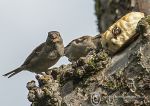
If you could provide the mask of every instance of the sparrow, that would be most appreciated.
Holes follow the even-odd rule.
[[[101,36],[99,35],[98,35],[94,37],[88,35],[84,35],[86,36],[83,36],[79,38],[72,40],[65,48],[64,55],[69,58],[67,59],[71,62],[76,61],[81,57],[84,57],[91,51],[98,48],[99,46],[100,48],[100,43],[101,45],[100,40]]]
[[[52,32],[48,32],[48,34],[47,38],[45,42],[41,44],[33,50],[31,54],[29,55],[21,66],[14,70],[3,75],[4,76],[8,76],[8,78],[9,78],[20,72],[24,70],[29,70],[27,71],[33,72],[37,74],[41,73],[42,72],[46,72],[51,66],[55,65],[60,58],[61,57],[64,55],[64,50],[63,39],[61,37],[60,33],[56,31],[50,31]]]

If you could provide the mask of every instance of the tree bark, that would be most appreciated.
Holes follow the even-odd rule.
[[[91,52],[85,57],[80,58],[78,61],[67,65],[63,65],[49,70],[49,73],[41,75],[36,77],[39,84],[35,86],[35,81],[32,81],[27,84],[27,87],[29,91],[28,98],[31,103],[32,101],[32,106],[77,106],[81,105],[82,106],[105,105],[121,105],[125,106],[142,105],[146,106],[150,105],[150,63],[149,58],[150,60],[150,53],[149,55],[150,49],[150,16],[146,16],[148,17],[142,19],[138,24],[137,29],[140,34],[138,38],[133,42],[125,49],[112,57],[106,53],[108,52],[102,49],[100,50]]]
[[[97,21],[98,31],[102,33],[108,29],[108,27],[109,27],[117,20],[121,17],[125,15],[127,13],[132,11],[136,11],[143,12],[148,15],[149,13],[150,15],[150,0],[95,0],[95,14],[97,18]]]

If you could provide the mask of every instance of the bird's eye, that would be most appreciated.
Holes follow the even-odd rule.
[[[121,32],[121,29],[119,27],[115,26],[112,30],[112,33],[114,36],[115,39]]]

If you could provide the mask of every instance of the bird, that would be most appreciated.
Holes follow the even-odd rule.
[[[26,59],[22,65],[14,70],[7,73],[2,76],[7,76],[9,78],[20,72],[24,70],[29,70],[27,71],[33,72],[37,74],[41,74],[39,73],[48,71],[48,67],[49,68],[57,63],[57,62],[64,54],[64,49],[63,40],[59,32],[57,31],[52,31],[48,32],[48,35],[46,41],[42,43],[33,50],[32,52]]]
[[[98,48],[98,46],[99,48],[101,44],[100,41],[101,35],[99,34],[95,36],[94,37],[89,35],[85,35],[73,40],[65,47],[64,54],[68,59],[71,63],[72,62],[77,61],[80,57],[84,57],[91,51]]]

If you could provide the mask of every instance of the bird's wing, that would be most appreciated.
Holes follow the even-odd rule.
[[[83,36],[79,38],[73,40],[64,48],[67,49],[72,43],[73,42],[80,43],[84,41],[86,39],[92,36],[86,35],[84,36]]]
[[[32,52],[26,59],[22,65],[22,66],[25,65],[29,64],[32,58],[33,59],[35,56],[39,55],[40,51],[41,51],[45,44],[45,42],[41,44],[32,51]]]

